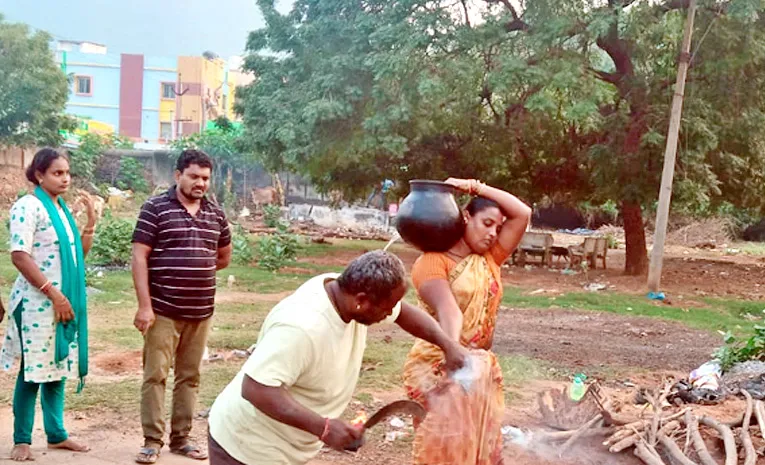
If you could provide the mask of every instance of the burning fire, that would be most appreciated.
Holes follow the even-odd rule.
[[[366,412],[362,410],[361,410],[357,412],[357,415],[350,423],[355,426],[363,426],[366,422],[368,419]]]

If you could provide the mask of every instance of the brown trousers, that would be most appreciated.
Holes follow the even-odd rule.
[[[237,460],[229,455],[227,451],[215,441],[213,437],[208,432],[208,443],[209,459],[210,465],[245,465],[244,463]]]
[[[160,447],[164,446],[165,422],[165,398],[166,384],[171,365],[174,373],[170,442],[170,449],[182,448],[187,442],[192,426],[200,381],[200,368],[212,318],[198,321],[175,320],[158,315],[154,323],[144,336],[143,365],[144,373],[141,394],[141,417],[145,447]]]

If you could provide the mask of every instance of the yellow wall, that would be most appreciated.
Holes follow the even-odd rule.
[[[229,88],[228,97],[224,100],[225,90],[223,86],[226,76],[226,62],[219,58],[208,60],[203,57],[178,57],[178,68],[184,88],[193,83],[199,83],[199,94],[194,96],[190,93],[182,96],[180,118],[187,119],[192,123],[196,123],[203,127],[206,121],[213,119],[217,116],[225,116],[231,119],[235,118],[234,109],[234,90],[237,84],[235,79],[230,72],[227,84]],[[206,102],[213,102],[215,111],[210,111],[206,106]]]
[[[191,85],[192,87],[201,86],[203,65],[201,57],[182,57],[178,57],[178,70],[183,89],[187,88]],[[200,124],[202,119],[201,100],[199,93],[192,94],[193,93],[189,92],[180,97],[181,109],[179,117],[189,123],[193,123]]]
[[[201,58],[203,63],[202,82],[203,102],[209,101],[214,102],[214,110],[205,115],[207,119],[214,119],[214,115],[223,116],[227,114],[226,110],[223,106],[223,99],[224,91],[223,87],[225,76],[225,61],[219,59],[209,60]]]
[[[159,116],[159,122],[170,122],[174,120],[174,116],[176,109],[176,103],[174,99],[160,99]]]

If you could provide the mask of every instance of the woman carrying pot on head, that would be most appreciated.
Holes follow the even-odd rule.
[[[461,383],[448,379],[443,368],[443,355],[439,348],[418,339],[408,356],[403,373],[405,387],[410,398],[423,404],[428,411],[427,417],[417,428],[414,445],[414,464],[493,465],[501,464],[501,423],[504,413],[504,399],[501,369],[496,358],[490,351],[503,290],[499,267],[513,252],[521,240],[531,216],[531,208],[511,194],[476,181],[450,178],[446,182],[462,192],[475,196],[464,210],[465,231],[462,238],[446,252],[427,252],[416,261],[412,269],[412,278],[421,306],[436,318],[447,335],[459,341],[471,351],[468,376]]]
[[[12,261],[19,273],[10,295],[8,327],[0,355],[0,366],[7,371],[14,367],[16,356],[22,359],[13,397],[14,443],[11,458],[16,461],[32,460],[31,446],[37,396],[40,391],[45,431],[49,448],[86,452],[88,447],[70,439],[63,423],[66,378],[78,378],[80,390],[87,372],[88,362],[85,267],[84,258],[91,248],[96,220],[92,199],[83,197],[87,210],[87,224],[80,235],[73,217],[62,197],[70,188],[71,180],[68,158],[54,149],[44,148],[36,153],[26,173],[28,179],[36,186],[33,193],[16,200],[10,211],[10,248]]]

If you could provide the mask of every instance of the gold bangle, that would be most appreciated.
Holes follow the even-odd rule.
[[[482,194],[483,188],[486,187],[486,184],[482,182],[478,181],[477,182],[476,196],[481,196]]]
[[[41,285],[39,289],[41,293],[47,295],[47,291],[52,287],[52,282],[49,280],[48,280],[42,285]]]

